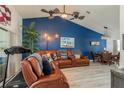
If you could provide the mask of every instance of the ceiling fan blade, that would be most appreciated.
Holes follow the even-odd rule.
[[[60,10],[57,8],[56,8],[52,11],[56,14],[60,13]]]
[[[85,17],[86,16],[79,16],[78,19],[83,20]]]
[[[79,16],[80,13],[76,11],[74,13],[73,11],[73,16]]]
[[[69,20],[74,20],[76,18],[72,18]]]
[[[50,12],[45,9],[41,9],[42,12],[48,13]]]
[[[73,16],[73,14],[69,13],[64,12],[66,13],[65,14]]]

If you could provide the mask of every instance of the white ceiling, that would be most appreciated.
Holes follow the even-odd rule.
[[[80,15],[84,15],[86,16],[84,20],[75,20],[72,22],[76,22],[76,23],[91,29],[100,33],[104,33],[104,28],[102,27],[107,26],[108,26],[111,33],[114,33],[114,35],[117,33],[119,33],[119,27],[120,29],[119,24],[120,23],[119,20],[120,13],[119,10],[119,6],[115,5],[67,5],[66,8],[66,12],[72,13],[74,11],[78,11],[82,14]],[[53,9],[58,8],[62,11],[63,10],[63,6],[59,5],[32,5],[28,6],[30,5],[25,6],[27,5],[24,5],[20,6],[14,6],[20,15],[24,18],[28,18],[43,17],[49,16],[49,15],[40,11],[42,8],[46,9],[50,10],[48,9]],[[92,13],[88,14],[86,13],[86,11],[90,11]]]

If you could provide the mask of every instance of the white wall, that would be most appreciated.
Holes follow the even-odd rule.
[[[11,25],[10,26],[6,26],[0,25],[1,26],[4,28],[5,28],[11,32],[10,37],[10,46],[13,46],[22,45],[22,31],[20,26],[22,25],[22,18],[17,12],[13,6],[8,6],[11,12]],[[13,55],[15,56],[11,56],[10,59],[8,70],[8,76],[12,75],[19,70],[20,66],[21,55]]]
[[[124,5],[121,5],[120,8],[120,34],[121,46],[120,59],[120,67],[118,68],[124,68],[124,50],[122,48],[122,34],[124,34]],[[123,41],[123,43],[124,43],[124,42]]]
[[[111,53],[116,53],[116,51],[114,51],[113,46],[114,48],[113,44],[113,40],[120,40],[120,31],[119,27],[118,27],[119,26],[120,26],[119,22],[120,24],[120,8],[118,6],[117,12],[116,16],[117,14],[116,18],[117,17],[115,22],[117,22],[114,24],[118,25],[117,27],[119,28],[118,29],[108,30],[108,33],[110,37],[111,38],[107,39],[107,50],[113,52]]]

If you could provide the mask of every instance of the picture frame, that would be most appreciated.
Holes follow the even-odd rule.
[[[90,41],[90,45],[93,46],[99,46],[100,44],[100,42],[98,41]]]
[[[69,37],[60,37],[60,47],[63,48],[74,48],[75,46],[75,38]]]

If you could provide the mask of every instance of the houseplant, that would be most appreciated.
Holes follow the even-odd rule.
[[[32,53],[38,50],[37,45],[37,41],[39,33],[35,30],[35,22],[30,22],[30,24],[28,26],[24,27],[23,28],[23,46],[27,48],[31,49]]]

